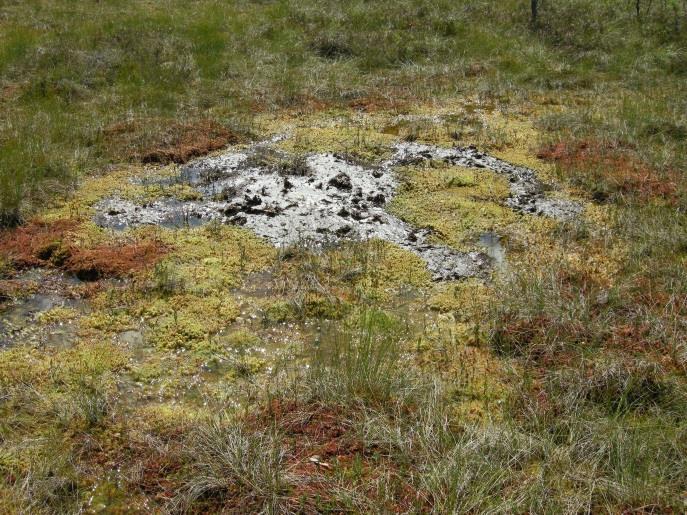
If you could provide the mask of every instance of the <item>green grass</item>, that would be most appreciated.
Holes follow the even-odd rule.
[[[424,293],[432,289],[422,263],[379,241],[318,253],[305,245],[280,251],[272,267],[271,297],[258,306],[236,308],[236,316],[260,312],[263,332],[300,328],[281,339],[283,367],[249,353],[264,340],[250,332],[221,333],[230,326],[219,314],[197,321],[205,306],[192,299],[181,320],[198,328],[204,353],[118,347],[110,341],[117,328],[83,324],[84,339],[75,350],[26,345],[0,352],[0,512],[72,513],[83,509],[208,511],[237,508],[255,512],[519,512],[546,513],[686,511],[687,472],[687,238],[685,170],[687,163],[687,20],[683,1],[642,1],[639,20],[632,3],[618,0],[566,0],[543,2],[538,26],[531,27],[526,1],[385,0],[163,1],[123,0],[0,0],[0,226],[13,226],[68,196],[82,178],[108,174],[109,165],[140,160],[149,150],[174,143],[179,127],[224,126],[241,135],[260,137],[259,113],[281,115],[379,102],[394,113],[425,103],[463,99],[507,113],[523,111],[541,132],[531,147],[593,148],[591,155],[556,162],[557,178],[598,209],[580,220],[559,225],[535,244],[515,234],[509,248],[509,268],[489,285],[489,307],[462,301],[457,285],[447,313],[430,313]],[[223,293],[272,257],[244,255],[242,239],[211,226],[206,230],[162,235],[187,254],[159,264],[149,276],[91,298],[94,321],[115,306],[123,329],[136,327],[143,313],[170,310],[176,328],[178,307],[169,304],[217,279]],[[479,137],[497,147],[508,138],[465,116],[450,130]],[[199,374],[221,362],[235,368],[231,380],[205,381]],[[409,121],[402,135],[417,140],[436,128]],[[308,173],[298,159],[274,164],[284,173]],[[407,302],[424,317],[418,323],[392,303]],[[0,287],[14,271],[0,256]],[[401,287],[413,287],[414,301],[394,296]],[[212,265],[223,271],[221,277],[201,277]],[[264,385],[253,369],[268,370]]]
[[[310,403],[314,402],[355,407],[360,404],[368,406],[383,405],[409,387],[411,383],[402,371],[404,361],[402,351],[405,337],[401,322],[388,314],[371,308],[342,323],[338,322],[329,327],[323,328],[322,334],[315,343],[305,383],[308,387],[305,402]]]
[[[125,144],[108,134],[108,126],[135,121],[132,138],[161,131],[171,123],[210,119],[229,125],[255,111],[300,106],[313,98],[339,106],[369,96],[415,102],[473,93],[500,102],[508,102],[523,96],[544,94],[559,98],[569,93],[588,95],[587,111],[597,111],[596,100],[618,108],[609,110],[616,130],[642,132],[641,139],[668,141],[675,149],[667,159],[680,159],[677,150],[683,148],[685,120],[684,74],[687,70],[684,30],[676,32],[669,4],[655,5],[639,25],[629,7],[618,1],[567,0],[543,8],[540,29],[530,32],[523,2],[448,1],[348,2],[344,5],[332,1],[222,2],[203,0],[192,3],[170,0],[154,3],[139,1],[36,1],[3,3],[0,9],[2,30],[0,126],[0,187],[5,224],[16,220],[20,214],[30,212],[40,192],[53,191],[51,179],[64,184],[79,173],[96,171],[107,163],[125,161],[132,155]],[[638,103],[637,89],[648,96]],[[626,102],[618,106],[618,93]]]
[[[665,372],[645,363],[626,364],[621,355],[594,364],[593,375],[579,374],[579,368],[555,368],[550,371],[529,370],[529,374],[543,374],[543,389],[533,395],[534,384],[520,373],[513,376],[508,401],[501,411],[477,423],[455,413],[451,385],[403,365],[403,331],[389,339],[389,315],[379,312],[365,312],[351,320],[352,329],[333,329],[312,352],[311,366],[305,373],[291,367],[287,382],[277,382],[266,408],[260,408],[257,417],[204,420],[188,437],[191,462],[186,486],[175,502],[184,503],[187,509],[214,509],[239,503],[257,503],[251,510],[298,512],[299,505],[319,509],[351,509],[372,514],[391,509],[438,513],[493,512],[577,513],[582,512],[616,512],[620,507],[655,506],[680,510],[684,488],[687,405],[682,387],[671,386]],[[357,449],[357,466],[330,456],[331,472],[302,471],[299,460],[317,452],[322,433],[344,452],[347,444]],[[330,415],[341,430],[328,434],[329,425],[318,425],[323,412]],[[374,353],[367,352],[371,338],[380,343]],[[313,432],[299,433],[312,424]]]
[[[277,436],[269,432],[253,431],[220,416],[212,419],[199,426],[192,436],[187,449],[188,457],[194,465],[186,483],[174,503],[174,509],[182,511],[201,506],[204,500],[210,500],[215,506],[227,501],[238,502],[234,507],[257,512],[281,513],[290,484],[290,479],[284,467],[284,452],[281,448]]]

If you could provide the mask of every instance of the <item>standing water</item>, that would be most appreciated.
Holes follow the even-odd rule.
[[[485,253],[494,261],[495,267],[499,270],[505,269],[506,265],[506,250],[502,243],[500,236],[493,232],[486,232],[481,235],[479,239],[479,244],[485,249]]]

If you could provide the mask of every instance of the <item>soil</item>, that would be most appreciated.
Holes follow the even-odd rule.
[[[213,221],[244,226],[277,246],[286,246],[302,242],[323,246],[334,244],[341,239],[364,240],[378,238],[394,243],[417,254],[425,260],[435,280],[449,280],[488,274],[495,259],[482,252],[462,252],[433,242],[431,231],[411,225],[387,212],[384,207],[394,196],[399,184],[394,171],[396,167],[438,160],[454,165],[489,170],[508,176],[511,193],[507,203],[513,210],[560,219],[575,217],[582,207],[573,201],[548,196],[533,170],[513,165],[473,148],[442,148],[406,142],[396,145],[392,158],[373,166],[364,166],[332,153],[309,154],[295,167],[273,165],[275,156],[286,163],[295,159],[274,148],[273,141],[252,146],[243,151],[230,151],[218,156],[201,159],[182,168],[177,180],[195,187],[203,198],[197,201],[166,199],[142,205],[116,197],[103,200],[97,206],[96,222],[103,227],[122,229],[135,225],[192,226]],[[260,157],[269,153],[273,162]]]

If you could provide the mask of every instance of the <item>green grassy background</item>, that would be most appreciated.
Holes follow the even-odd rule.
[[[398,318],[353,301],[356,285],[331,270],[323,256],[303,251],[283,260],[284,273],[295,285],[316,276],[331,299],[346,289],[354,314],[334,323],[305,354],[313,366],[260,395],[245,416],[207,421],[175,412],[161,419],[119,400],[116,384],[129,372],[146,375],[117,352],[106,331],[101,348],[88,342],[53,357],[42,349],[14,348],[0,355],[0,505],[47,513],[76,512],[92,494],[107,510],[129,505],[134,496],[148,509],[212,510],[238,500],[253,511],[299,511],[293,501],[302,493],[315,512],[334,508],[373,513],[404,507],[409,512],[684,512],[687,487],[687,347],[687,200],[684,176],[687,152],[687,13],[684,1],[642,1],[639,19],[630,0],[550,0],[543,3],[539,24],[531,26],[527,0],[227,1],[200,0],[0,0],[0,222],[13,225],[70,190],[81,175],[106,173],[109,165],[134,160],[146,149],[163,143],[177,125],[213,121],[239,132],[259,133],[251,121],[255,113],[309,110],[374,102],[391,109],[434,100],[476,98],[505,109],[529,106],[542,136],[531,146],[586,143],[593,159],[564,160],[556,168],[562,180],[608,215],[599,224],[583,219],[559,225],[550,237],[555,252],[535,249],[493,284],[491,307],[461,305],[462,294],[479,304],[475,283],[447,284],[445,316],[475,327],[462,346],[451,333],[414,335]],[[296,420],[317,420],[325,412],[343,424],[342,439],[363,444],[353,463],[345,463],[309,498],[285,459],[306,437],[271,412],[275,400]],[[210,229],[192,234],[182,257],[194,266],[211,251],[239,252],[230,236],[207,240]],[[148,468],[125,485],[98,477],[99,470],[137,470],[139,455]],[[498,375],[468,358],[471,348],[498,362]],[[651,180],[673,185],[667,198],[646,187]],[[459,411],[473,401],[484,407],[484,419]],[[158,280],[173,292],[184,288],[158,269]],[[617,260],[621,263],[602,281],[596,267]],[[375,272],[380,266],[364,247],[359,253]],[[352,252],[350,277],[358,277],[362,266]],[[123,304],[115,294],[100,310]],[[639,172],[640,182],[618,183]],[[404,505],[409,489],[419,495]],[[408,355],[427,366],[410,366]]]
[[[684,4],[659,1],[637,21],[633,2],[577,0],[544,3],[538,28],[529,27],[528,2],[511,0],[502,2],[441,0],[363,1],[340,2],[321,0],[240,1],[44,0],[0,2],[0,194],[3,216],[9,222],[44,198],[39,193],[61,191],[75,174],[98,170],[108,163],[125,161],[135,148],[151,144],[172,123],[209,118],[230,125],[249,119],[254,111],[309,106],[314,100],[342,106],[367,97],[417,101],[476,94],[504,103],[543,94],[576,108],[574,119],[557,120],[557,130],[616,132],[637,145],[658,144],[660,149],[643,149],[662,162],[682,160],[686,132],[685,77],[687,70]],[[107,128],[125,122],[132,127],[124,142],[108,137]]]

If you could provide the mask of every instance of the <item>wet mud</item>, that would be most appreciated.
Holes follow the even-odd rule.
[[[508,177],[511,194],[507,201],[508,206],[517,211],[560,219],[574,218],[582,209],[573,201],[548,196],[533,170],[513,165],[473,148],[443,148],[406,142],[397,144],[391,158],[373,166],[364,166],[332,153],[318,153],[300,157],[288,156],[268,142],[251,146],[245,151],[234,151],[196,161],[182,168],[176,180],[193,186],[202,195],[200,200],[187,201],[164,199],[141,205],[121,198],[108,198],[97,204],[95,221],[101,226],[117,229],[146,224],[170,227],[195,226],[212,221],[243,226],[277,246],[286,246],[303,242],[324,246],[346,239],[352,240],[383,239],[415,253],[425,261],[435,281],[487,275],[500,256],[490,256],[488,252],[462,252],[433,242],[431,230],[413,226],[387,212],[385,206],[395,196],[399,183],[394,171],[398,167],[439,160],[452,165],[490,170]]]
[[[0,311],[0,349],[18,342],[29,343],[39,346],[70,346],[76,334],[76,326],[70,317],[59,317],[60,309],[65,313],[83,313],[87,311],[86,302],[71,291],[78,284],[78,280],[61,274],[50,274],[41,270],[29,270],[16,279],[27,284],[34,282],[41,285],[39,289],[4,305]]]

